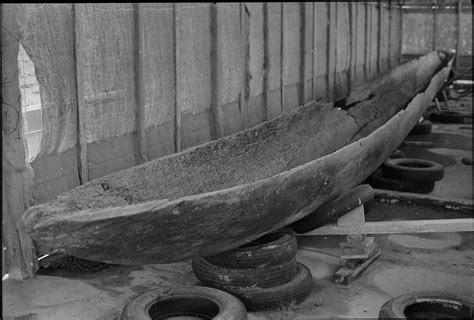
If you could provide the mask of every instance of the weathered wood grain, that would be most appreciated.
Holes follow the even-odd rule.
[[[196,253],[211,255],[237,247],[304,217],[322,204],[359,184],[376,169],[403,140],[422,114],[448,74],[450,64],[432,77],[445,63],[440,60],[442,54],[434,52],[417,61],[401,67],[378,82],[376,87],[366,100],[342,108],[333,108],[331,104],[321,105],[309,104],[250,129],[199,146],[103,177],[61,195],[53,202],[31,208],[23,215],[26,225],[41,254],[55,249],[81,258],[112,263],[127,264],[165,263],[187,259]]]

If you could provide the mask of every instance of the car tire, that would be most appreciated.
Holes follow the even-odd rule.
[[[156,289],[145,293],[136,297],[125,306],[120,317],[121,320],[147,320],[181,316],[209,318],[216,320],[247,320],[247,312],[242,302],[237,298],[228,293],[212,288],[197,286],[188,286],[186,287],[168,287]]]
[[[307,267],[300,263],[298,263],[298,272],[292,280],[284,284],[270,288],[250,287],[226,287],[224,290],[236,296],[241,300],[249,311],[255,311],[275,309],[289,306],[293,304],[297,304],[305,300],[310,294],[313,282],[311,272]]]
[[[459,295],[445,292],[431,291],[421,291],[401,295],[391,299],[384,303],[379,313],[379,319],[396,319],[419,318],[429,319],[454,318],[473,319],[474,304],[468,299]]]
[[[424,182],[434,182],[442,179],[444,174],[444,166],[436,162],[422,159],[406,158],[402,158],[400,159],[387,159],[382,166],[382,173],[384,177],[394,179],[405,181]]]
[[[379,189],[391,190],[395,191],[416,193],[427,194],[433,191],[435,183],[433,182],[422,182],[404,181],[388,178],[381,175],[381,170],[379,170],[368,178],[366,182],[374,188]]]
[[[192,258],[192,268],[195,275],[203,284],[211,286],[220,289],[230,286],[249,287],[255,286],[265,288],[277,286],[290,281],[297,274],[297,268],[296,257],[280,264],[267,266],[256,268],[230,268],[218,266],[211,263],[205,258],[197,255]]]
[[[221,267],[236,268],[257,268],[266,266],[277,265],[291,260],[296,256],[297,248],[297,243],[295,238],[292,234],[285,232],[273,232],[275,233],[270,233],[253,241],[248,244],[235,249],[211,256],[206,256],[206,259],[210,262]]]

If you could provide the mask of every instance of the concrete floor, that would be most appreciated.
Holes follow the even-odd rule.
[[[423,290],[440,290],[464,295],[474,300],[474,232],[442,233],[375,235],[375,240],[382,249],[382,255],[352,283],[347,286],[333,284],[330,279],[340,263],[337,253],[338,244],[345,238],[338,236],[323,236],[300,239],[299,244],[315,247],[317,251],[298,250],[298,261],[308,266],[313,274],[313,288],[310,296],[302,303],[284,310],[248,313],[250,320],[336,318],[376,318],[383,303],[389,299],[404,293]],[[3,282],[3,319],[118,319],[124,305],[134,296],[160,286],[198,285],[199,281],[194,277],[189,261],[166,265],[128,266],[112,266],[96,272],[76,273],[64,270],[42,270],[35,278],[22,281],[8,279]],[[472,210],[448,210],[440,204],[447,199],[453,202],[460,201],[472,209],[472,167],[462,164],[461,157],[472,157],[472,123],[461,125],[434,125],[432,135],[412,137],[408,139],[430,139],[435,142],[434,148],[401,148],[407,155],[442,162],[445,166],[445,177],[437,183],[434,191],[429,195],[434,199],[442,199],[433,206],[421,206],[410,204],[417,201],[397,201],[397,193],[391,193],[392,203],[376,202],[366,216],[367,221],[426,219],[472,218]],[[472,95],[451,103],[465,104],[459,108],[472,111]],[[413,200],[424,196],[409,194]]]
[[[331,282],[332,275],[338,268],[340,261],[336,255],[339,242],[343,241],[343,236],[312,237],[300,241],[306,244],[311,243],[319,252],[299,250],[297,255],[298,261],[309,267],[313,276],[313,289],[308,299],[298,305],[284,310],[249,313],[249,319],[305,319],[322,318],[377,317],[380,307],[389,299],[404,293],[423,290],[439,290],[461,294],[474,299],[474,245],[472,232],[458,233],[439,233],[392,235],[376,235],[375,240],[382,249],[382,255],[352,283],[347,286],[337,285]],[[22,317],[12,319],[117,319],[125,303],[134,296],[160,286],[198,285],[199,281],[194,277],[189,261],[170,265],[126,266],[113,266],[93,273],[76,273],[63,270],[43,271],[33,279],[23,281],[7,280],[3,282],[3,316]],[[440,210],[419,206],[376,202],[366,216],[367,221],[408,219],[465,218],[473,215],[456,211]]]

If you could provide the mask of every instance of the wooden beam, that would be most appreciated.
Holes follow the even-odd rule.
[[[285,64],[284,61],[285,56],[284,53],[284,37],[285,25],[284,20],[285,22],[284,11],[284,2],[281,2],[281,31],[280,52],[280,58],[281,64],[280,75],[280,87],[281,109],[281,113],[285,112],[284,111],[285,98],[284,91],[285,82],[284,79],[285,74],[284,69]]]
[[[398,15],[399,30],[398,33],[399,37],[398,38],[398,51],[399,49],[397,61],[398,65],[400,65],[402,60],[402,52],[403,36],[403,32],[402,34],[403,28],[403,23],[402,4],[403,4],[401,0],[399,0]]]
[[[331,235],[364,234],[388,234],[411,233],[449,232],[470,232],[474,231],[474,219],[470,218],[464,219],[420,220],[396,221],[367,222],[363,225],[342,226],[334,225],[327,225],[306,233],[299,235],[302,236]]]
[[[352,81],[353,75],[352,69],[353,67],[353,63],[356,63],[355,55],[356,51],[353,47],[354,47],[354,36],[356,33],[356,31],[353,24],[354,24],[355,19],[354,18],[355,5],[356,7],[357,3],[350,2],[348,3],[349,25],[349,58],[348,81],[348,92],[352,91],[351,90],[353,79]]]
[[[262,121],[267,121],[269,117],[269,107],[270,99],[269,84],[270,62],[269,34],[270,30],[269,29],[269,13],[268,2],[264,2],[263,5],[263,117]]]
[[[179,35],[179,29],[178,27],[180,22],[179,9],[179,4],[173,2],[173,19],[174,41],[174,69],[175,91],[175,107],[174,130],[174,138],[175,152],[180,152],[182,148],[181,127],[181,104],[179,91],[180,85],[180,75],[178,61],[180,54],[180,48],[179,44],[180,40]]]
[[[457,12],[456,17],[457,21],[456,36],[456,51],[455,68],[456,72],[459,72],[460,61],[461,51],[461,20],[462,4],[462,0],[458,0],[457,5]]]
[[[332,90],[330,90],[331,86],[330,80],[332,79],[330,73],[331,75],[332,70],[331,69],[331,64],[333,57],[331,53],[331,38],[332,40],[331,31],[331,16],[332,18],[331,11],[331,7],[332,3],[330,2],[326,2],[327,8],[327,46],[326,44],[327,50],[326,52],[327,56],[327,70],[326,74],[327,88],[328,94],[327,92],[327,98],[328,102],[333,101],[334,95],[333,93],[328,93]]]
[[[298,87],[298,105],[304,105],[304,98],[306,89],[305,72],[306,63],[305,58],[305,45],[307,40],[305,31],[306,29],[305,3],[306,2],[299,2],[300,28],[300,49],[299,56],[300,54],[299,77],[299,81],[300,83]]]
[[[146,154],[146,143],[145,120],[145,101],[144,97],[145,91],[145,87],[143,81],[143,67],[144,63],[143,58],[143,52],[144,48],[143,43],[143,33],[140,16],[140,8],[138,3],[133,3],[134,23],[134,30],[135,34],[134,39],[135,42],[134,47],[134,60],[135,82],[135,94],[136,112],[135,116],[136,136],[136,142],[138,151],[138,155],[136,158],[136,164],[140,164],[149,160]]]
[[[316,42],[315,40],[317,32],[316,25],[317,25],[316,20],[316,5],[314,2],[312,8],[313,12],[312,17],[313,17],[312,22],[313,31],[312,42],[312,62],[313,60],[312,69],[312,79],[313,77],[312,85],[313,83],[312,90],[312,94],[313,100],[316,100]]]
[[[392,43],[391,45],[392,37],[392,24],[393,4],[393,0],[389,0],[388,5],[389,18],[388,29],[389,27],[388,34],[388,67],[390,70],[393,66],[391,65],[393,64],[392,59]]]
[[[240,102],[239,103],[242,119],[242,125],[245,130],[248,126],[249,121],[248,108],[248,94],[249,86],[248,82],[249,62],[249,23],[247,15],[247,9],[244,3],[240,2],[240,27],[241,45],[241,58],[242,56],[241,65],[242,78],[241,81]]]
[[[335,52],[333,57],[334,63],[334,70],[332,70],[333,74],[333,100],[335,100],[339,98],[338,81],[337,73],[338,53],[337,29],[338,23],[338,2],[334,2],[334,16],[333,14],[334,22],[334,29],[332,33],[335,35],[333,38],[335,48]]]
[[[211,90],[210,119],[211,139],[214,140],[222,136],[223,134],[222,123],[221,118],[219,112],[219,83],[218,78],[220,65],[218,49],[218,9],[216,3],[210,3],[210,19],[211,45],[210,60],[211,70],[210,74],[211,80]]]
[[[371,69],[370,54],[369,54],[371,50],[371,28],[369,28],[369,21],[371,21],[372,16],[371,12],[371,8],[367,2],[365,4],[365,35],[364,56],[364,66],[365,80],[367,81],[369,79],[371,72],[370,74]]]
[[[86,127],[85,123],[86,119],[84,95],[84,78],[83,65],[84,63],[80,44],[82,37],[82,26],[79,18],[80,14],[77,12],[81,10],[82,4],[73,4],[72,11],[73,23],[75,30],[73,37],[74,37],[74,44],[75,48],[74,53],[75,64],[76,84],[77,117],[77,125],[78,147],[79,159],[78,163],[79,167],[79,180],[80,184],[84,184],[89,181],[88,162],[88,150],[86,136]]]
[[[437,29],[437,10],[438,12],[437,5],[437,1],[435,0],[431,0],[433,1],[433,5],[434,7],[432,11],[433,13],[433,26],[432,45],[432,50],[434,50],[436,49],[436,45]]]
[[[382,46],[382,23],[383,13],[382,15],[383,9],[383,3],[379,0],[376,5],[376,7],[378,10],[377,14],[378,14],[377,36],[377,74],[381,73],[382,69],[381,44]]]

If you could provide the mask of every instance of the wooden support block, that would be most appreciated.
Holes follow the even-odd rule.
[[[360,242],[341,242],[340,245],[341,248],[366,248],[374,244],[374,237],[366,237]]]
[[[342,252],[341,259],[365,259],[369,257],[371,253],[375,250],[376,246],[376,245],[373,241],[368,247],[360,248],[342,248]]]
[[[347,243],[359,243],[363,242],[366,237],[366,234],[350,234],[348,235],[347,236]]]
[[[355,263],[353,269],[347,267],[343,267],[336,271],[333,276],[333,281],[337,284],[347,285],[350,283],[364,270],[376,259],[381,255],[381,251],[378,247],[369,257],[361,262]]]
[[[356,258],[346,259],[345,264],[344,264],[346,268],[353,269],[357,268],[357,267],[363,263],[368,259],[370,259],[376,255],[377,253],[377,251],[381,251],[381,249],[376,246],[368,256],[367,258]]]
[[[346,226],[363,225],[365,222],[365,216],[363,203],[357,207],[347,213],[339,218],[338,217],[337,224],[338,226],[342,227]]]
[[[363,263],[367,259],[347,259],[345,263],[345,267],[352,270],[354,269]]]

